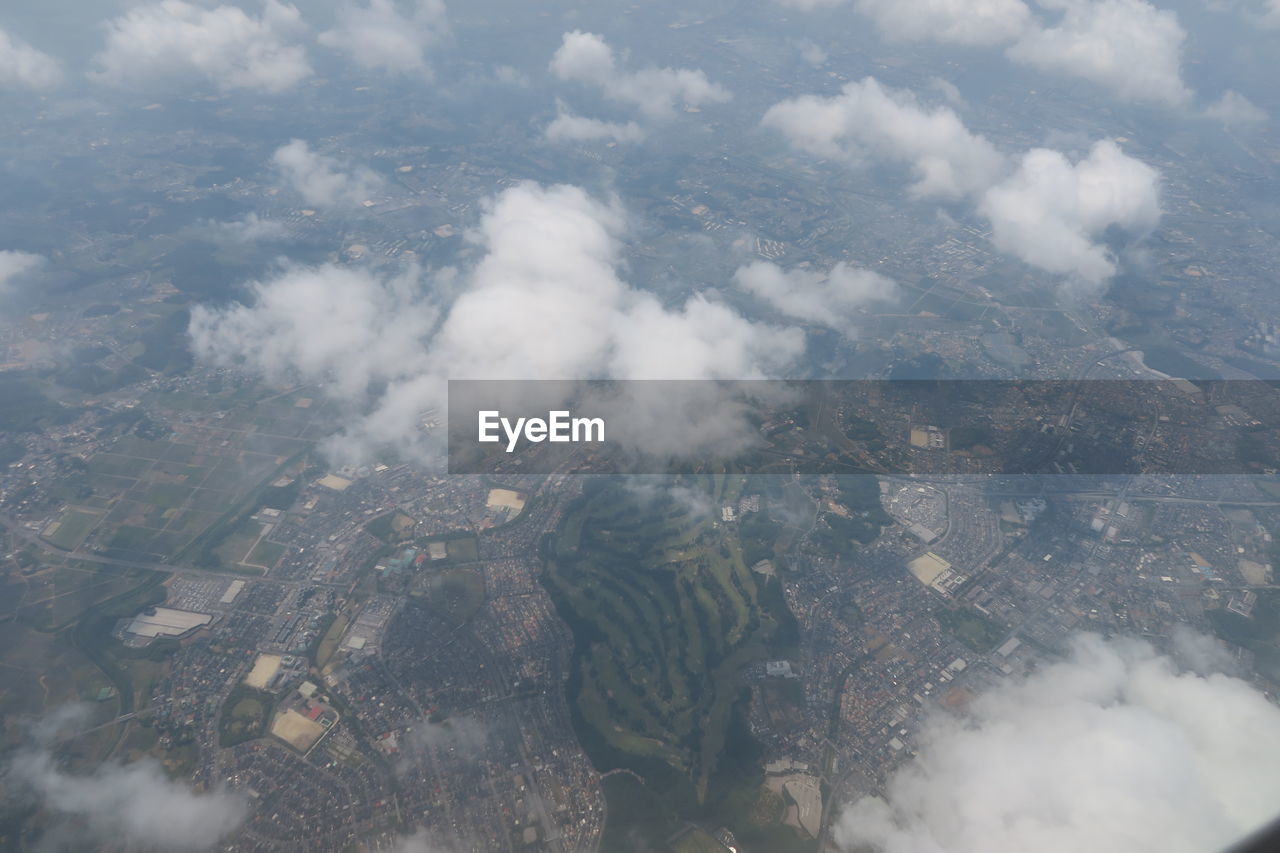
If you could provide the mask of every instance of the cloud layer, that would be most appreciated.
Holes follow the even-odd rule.
[[[1005,43],[1019,37],[1032,23],[1031,11],[1022,0],[904,0],[857,0],[856,9],[873,20],[886,38],[902,41],[930,41],[968,45],[992,45]]]
[[[10,776],[45,809],[57,815],[74,818],[76,823],[51,830],[68,849],[95,849],[104,844],[133,850],[206,850],[239,828],[249,813],[246,798],[225,792],[195,794],[183,785],[170,780],[157,762],[149,759],[125,765],[110,762],[87,774],[72,774],[59,766],[49,748],[53,738],[64,731],[82,727],[88,719],[81,706],[66,706],[37,724],[31,732],[34,745],[17,753],[8,767]]]
[[[830,327],[845,333],[853,332],[856,311],[872,303],[891,301],[897,296],[897,284],[890,279],[876,272],[838,263],[827,273],[797,268],[787,271],[770,262],[757,261],[737,269],[734,280],[740,287],[756,296],[784,315],[806,322]]]
[[[431,74],[426,51],[437,44],[448,31],[447,11],[443,0],[409,0],[407,12],[393,0],[369,0],[366,6],[347,1],[338,7],[335,27],[318,35],[318,41],[323,45],[346,54],[361,67],[397,74]]]
[[[1187,103],[1192,95],[1181,78],[1181,60],[1186,34],[1173,11],[1158,9],[1143,0],[1039,0],[1040,6],[1063,13],[1061,20],[1053,26],[1038,27],[1028,32],[1009,48],[1008,55],[1013,60],[1042,70],[1076,76],[1098,84],[1123,99],[1161,103],[1175,106]]]
[[[1122,152],[1114,142],[1102,140],[1075,164],[1062,152],[1036,148],[1015,159],[1004,156],[986,138],[969,132],[952,108],[923,106],[911,93],[885,88],[873,78],[847,84],[838,95],[828,98],[803,96],[782,102],[768,109],[762,124],[780,131],[793,147],[822,157],[856,165],[867,160],[905,164],[916,178],[909,191],[916,196],[969,201],[991,224],[995,247],[1036,267],[1093,288],[1114,274],[1117,262],[1103,238],[1123,237],[1126,243],[1146,237],[1159,221],[1159,172]]]
[[[246,365],[273,382],[303,381],[321,384],[335,397],[362,402],[373,385],[401,381],[426,370],[424,342],[438,321],[438,311],[425,297],[416,267],[383,279],[365,269],[326,265],[318,267],[290,266],[272,280],[249,284],[250,305],[238,304],[217,312],[198,305],[193,310],[190,328],[195,356],[217,364]]]
[[[0,88],[22,88],[37,91],[46,91],[55,87],[61,82],[62,73],[59,62],[0,28]]]
[[[44,265],[45,260],[43,256],[27,252],[7,250],[0,252],[0,299],[13,293],[20,282],[28,275]]]
[[[478,227],[467,236],[485,255],[464,274],[426,276],[414,268],[394,275],[378,270],[330,265],[288,268],[276,278],[250,285],[248,303],[221,309],[198,307],[192,311],[191,338],[196,355],[210,364],[241,366],[281,382],[291,377],[322,384],[333,398],[350,404],[355,415],[334,451],[358,456],[382,445],[428,453],[418,426],[426,409],[443,409],[445,379],[758,378],[780,374],[804,353],[802,332],[748,321],[723,304],[700,295],[668,307],[650,293],[630,286],[620,276],[626,217],[616,201],[602,201],[574,186],[522,183],[487,201]]]
[[[584,142],[605,140],[620,143],[636,142],[644,137],[644,130],[634,121],[622,122],[610,122],[578,115],[574,113],[562,102],[557,103],[557,116],[545,130],[546,137],[553,142]]]
[[[1179,106],[1186,104],[1192,94],[1183,81],[1181,66],[1186,33],[1173,11],[1158,9],[1146,0],[1035,0],[1039,15],[1022,0],[855,0],[854,7],[874,22],[886,40],[934,42],[967,46],[1006,46],[1008,59],[1043,71],[1089,80],[1121,99]],[[806,9],[839,5],[846,0],[779,0],[786,5]]]
[[[1090,635],[1075,639],[1068,659],[1048,665],[1025,681],[1002,686],[978,698],[965,719],[937,714],[925,723],[917,756],[890,779],[884,799],[866,798],[844,811],[834,833],[843,849],[896,853],[1073,853],[1198,853],[1221,849],[1273,818],[1280,799],[1280,711],[1247,682],[1219,674],[1206,676],[1184,671],[1143,641],[1106,640]]]
[[[1205,108],[1203,115],[1207,118],[1216,120],[1228,127],[1236,127],[1263,124],[1269,120],[1269,114],[1254,104],[1244,96],[1229,89],[1217,100]]]
[[[821,157],[858,163],[868,158],[907,164],[917,179],[911,190],[914,195],[958,198],[989,185],[1001,167],[1003,157],[989,141],[970,132],[952,109],[945,107],[930,108],[923,105],[909,91],[888,89],[871,77],[844,85],[840,94],[829,98],[807,95],[780,102],[766,112],[762,124],[780,130],[794,146]]]
[[[1158,172],[1140,161],[1125,155],[1113,141],[1096,142],[1087,156],[1074,164],[1058,150],[1034,149],[1022,156],[1015,173],[985,192],[977,209],[992,225],[992,241],[997,248],[1043,270],[1097,284],[1111,277],[1117,269],[1110,250],[1099,241],[1109,229],[1119,229],[1130,237],[1148,235],[1160,219]]]
[[[354,166],[332,157],[312,151],[306,141],[295,139],[274,151],[272,162],[285,186],[300,196],[307,205],[330,208],[357,207],[380,191],[384,183],[376,173],[364,166]]]
[[[579,31],[564,33],[561,45],[553,56],[549,69],[560,79],[596,87],[609,99],[634,106],[646,117],[657,120],[668,119],[674,115],[677,106],[694,107],[728,101],[731,94],[720,85],[710,81],[704,72],[698,69],[646,67],[632,72],[621,70],[615,52],[600,35]]]
[[[134,88],[166,88],[183,79],[197,78],[221,91],[250,90],[272,93],[286,91],[312,74],[304,47],[296,42],[296,36],[305,29],[296,7],[273,0],[264,0],[262,14],[254,16],[231,4],[207,8],[182,0],[164,0],[135,7],[107,23],[105,48],[94,58],[99,69],[90,76],[111,85]]]

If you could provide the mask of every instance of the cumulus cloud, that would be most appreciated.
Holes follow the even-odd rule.
[[[990,184],[1002,165],[1002,156],[988,140],[970,132],[950,107],[925,107],[910,91],[889,89],[870,77],[846,84],[839,94],[828,98],[808,95],[780,102],[767,110],[762,124],[780,131],[793,146],[821,157],[855,163],[869,157],[908,165],[917,179],[911,189],[913,195],[958,198]]]
[[[818,68],[826,64],[829,58],[827,52],[814,42],[805,40],[798,45],[802,60],[814,68]]]
[[[1147,236],[1160,220],[1159,173],[1106,139],[1095,144],[1087,156],[1074,164],[1061,152],[1038,147],[1011,161],[985,138],[970,132],[950,107],[926,108],[909,92],[887,89],[872,78],[846,85],[840,95],[829,98],[805,96],[781,102],[768,110],[762,122],[781,131],[794,148],[853,165],[865,159],[908,164],[917,179],[910,189],[913,195],[968,201],[991,222],[995,247],[1047,272],[1065,276],[1076,284],[1095,286],[1116,272],[1115,258],[1103,241],[1122,236],[1131,241]]]
[[[467,237],[485,253],[473,267],[447,282],[412,269],[397,276],[333,265],[290,268],[274,279],[251,286],[247,305],[193,309],[191,332],[194,353],[209,363],[240,366],[279,381],[292,377],[322,383],[332,397],[351,404],[356,415],[332,446],[335,452],[356,455],[387,445],[423,453],[431,452],[418,428],[425,410],[444,408],[445,379],[752,378],[773,375],[804,353],[801,332],[748,321],[722,304],[698,295],[669,308],[650,293],[630,286],[620,277],[625,216],[617,202],[599,200],[577,187],[522,183],[487,201],[479,224]],[[459,291],[449,306],[437,311],[431,292]]]
[[[928,82],[929,86],[940,93],[950,105],[958,109],[962,109],[967,106],[966,102],[958,87],[949,81],[940,77],[935,76],[930,78]]]
[[[681,509],[698,518],[710,518],[716,508],[712,501],[712,497],[706,490],[677,483],[667,476],[639,474],[626,477],[623,481],[624,488],[651,508],[656,507],[661,508],[661,504],[669,501],[678,504]]]
[[[1131,238],[1143,238],[1152,231],[1160,219],[1159,176],[1154,168],[1124,154],[1113,141],[1095,142],[1087,157],[1073,164],[1062,152],[1036,148],[1023,155],[1016,172],[984,193],[978,211],[991,222],[995,247],[1043,270],[1069,276],[1087,284],[1097,284],[1109,278],[1117,270],[1113,256],[1098,240],[1111,229],[1119,229]]]
[[[1033,28],[1008,49],[1008,56],[1015,61],[1043,70],[1079,77],[1103,86],[1122,98],[1178,106],[1186,103],[1192,94],[1181,78],[1182,52],[1186,34],[1173,11],[1158,9],[1144,0],[1039,0],[1040,6],[1063,13],[1056,25]]]
[[[104,843],[142,850],[205,850],[236,830],[247,817],[249,808],[245,798],[222,791],[197,795],[181,784],[170,780],[157,762],[149,759],[129,764],[108,763],[87,774],[73,774],[60,767],[49,749],[54,740],[65,731],[83,726],[88,716],[77,706],[67,706],[32,728],[33,746],[21,750],[9,765],[9,773],[45,810],[76,819],[91,838],[81,840],[74,846],[85,849]]]
[[[28,275],[42,267],[45,263],[45,258],[37,254],[27,252],[6,250],[0,252],[0,299],[15,292],[17,288]]]
[[[301,381],[320,384],[337,398],[364,402],[374,385],[405,380],[426,370],[425,343],[439,316],[424,290],[416,267],[385,278],[368,269],[326,265],[317,267],[291,266],[269,281],[249,284],[249,304],[237,304],[224,309],[193,307],[190,331],[194,355],[210,363],[225,366],[248,366],[273,382]]]
[[[1087,850],[1099,853],[1199,853],[1223,848],[1274,817],[1280,790],[1275,768],[1280,760],[1280,711],[1248,683],[1222,674],[1202,675],[1183,670],[1143,641],[1107,640],[1092,635],[1075,638],[1068,659],[1048,665],[1024,681],[1003,685],[976,699],[965,718],[935,714],[924,724],[916,757],[892,776],[882,798],[865,798],[844,811],[834,831],[841,848],[882,853],[1025,853],[1064,853]]]
[[[1254,104],[1244,96],[1230,89],[1204,109],[1203,116],[1218,121],[1226,126],[1231,127],[1262,124],[1268,121],[1269,117],[1268,113]]]
[[[874,22],[886,39],[894,41],[924,41],[971,46],[1008,45],[1007,54],[1012,61],[1045,71],[1081,78],[1100,85],[1121,99],[1183,106],[1192,95],[1181,76],[1182,53],[1186,35],[1174,11],[1158,9],[1146,0],[1037,0],[1036,4],[1048,17],[1034,13],[1024,0],[854,0],[854,7]],[[778,0],[785,5],[805,9],[839,5],[846,0]],[[1280,6],[1276,6],[1275,21],[1280,25]]]
[[[62,80],[62,71],[58,61],[0,28],[0,86],[7,88],[23,88],[38,91],[45,91],[56,87]]]
[[[228,221],[211,221],[204,224],[208,236],[213,242],[224,243],[248,243],[277,241],[283,239],[288,233],[288,228],[283,222],[263,218],[252,212],[240,218]]]
[[[1266,0],[1262,19],[1263,25],[1274,28],[1280,28],[1280,0]]]
[[[620,143],[636,142],[644,138],[644,132],[634,120],[623,123],[603,121],[574,114],[564,103],[557,103],[557,116],[547,128],[545,132],[548,139],[555,142],[580,142],[605,140]]]
[[[795,329],[774,327],[749,321],[724,304],[699,296],[690,297],[680,308],[666,309],[652,294],[637,294],[628,307],[616,328],[611,361],[615,377],[632,379],[705,378],[728,379],[757,379],[777,374],[798,359],[804,348],[802,335]]]
[[[408,729],[401,744],[407,753],[414,754],[443,750],[450,752],[476,753],[487,743],[489,735],[484,725],[473,717],[463,716],[449,719],[437,723],[426,720],[418,721]]]
[[[965,45],[989,45],[1002,44],[1019,36],[1033,22],[1030,10],[1022,0],[858,0],[855,7],[873,20],[886,38],[901,41],[932,41]]]
[[[261,15],[251,15],[235,5],[221,5],[209,9],[183,0],[163,0],[135,7],[106,23],[106,41],[103,50],[94,58],[98,69],[91,76],[110,85],[142,88],[167,87],[188,78],[200,79],[223,91],[243,89],[274,93],[288,90],[312,73],[304,48],[294,38],[305,28],[297,8],[274,0],[265,0]]]
[[[796,357],[800,341],[782,330],[748,322],[720,304],[695,296],[678,308],[665,308],[653,295],[625,284],[619,273],[625,217],[617,201],[603,202],[572,186],[542,187],[528,182],[504,192],[488,204],[480,226],[470,237],[488,252],[472,274],[469,288],[454,304],[437,340],[439,358],[467,378],[746,378],[764,375],[778,360]]]
[[[431,70],[426,53],[428,49],[438,43],[448,31],[447,11],[443,0],[410,0],[407,12],[393,0],[368,0],[368,4],[363,6],[348,1],[339,7],[334,27],[318,36],[320,44],[344,53],[361,67],[398,74],[429,74]]]
[[[718,84],[711,82],[702,70],[647,67],[631,72],[620,70],[614,51],[600,35],[578,31],[566,33],[550,64],[551,71],[560,79],[598,87],[605,96],[613,100],[635,106],[648,118],[661,120],[673,117],[677,104],[692,107],[728,101],[731,94]]]
[[[285,185],[300,196],[307,204],[319,207],[355,207],[378,193],[383,185],[382,179],[368,167],[351,165],[335,158],[312,151],[304,140],[294,139],[273,152],[272,162]]]
[[[734,280],[743,289],[762,299],[782,314],[807,322],[828,326],[842,332],[851,332],[856,311],[871,303],[894,300],[897,294],[897,285],[893,280],[873,271],[838,263],[827,273],[803,269],[784,270],[772,262],[757,261],[737,269]]]

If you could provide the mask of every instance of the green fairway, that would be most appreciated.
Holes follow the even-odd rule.
[[[944,629],[953,632],[960,641],[970,648],[982,653],[990,652],[1003,638],[1009,629],[975,610],[967,607],[959,606],[940,610],[933,614]]]
[[[649,779],[668,774],[700,803],[719,762],[739,688],[738,674],[744,665],[763,658],[779,623],[762,599],[763,578],[748,569],[733,526],[718,523],[719,506],[736,502],[744,484],[740,476],[709,475],[666,484],[672,488],[629,488],[624,481],[597,482],[567,515],[553,547],[543,580],[575,636],[575,660],[569,688],[575,718],[589,753],[600,768],[629,767]]]

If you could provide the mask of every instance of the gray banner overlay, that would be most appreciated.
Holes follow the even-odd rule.
[[[726,470],[755,473],[969,475],[996,474],[1273,474],[1280,466],[1280,383],[1248,380],[1146,381],[1083,380],[685,381],[453,381],[449,381],[448,460],[450,473],[534,473],[657,474]]]

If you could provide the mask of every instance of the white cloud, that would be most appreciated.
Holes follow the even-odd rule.
[[[190,331],[194,355],[210,363],[225,366],[245,365],[274,382],[302,381],[320,384],[335,398],[363,403],[372,383],[399,382],[426,371],[426,343],[439,316],[424,290],[416,267],[385,278],[365,269],[325,265],[317,267],[291,266],[271,280],[249,284],[250,305],[239,304],[223,309],[193,307]]]
[[[97,840],[119,842],[136,849],[201,850],[214,846],[218,840],[237,829],[247,815],[249,809],[244,799],[227,793],[196,794],[169,780],[156,762],[147,760],[127,765],[108,765],[87,776],[73,775],[59,770],[48,752],[21,754],[14,762],[14,771],[36,794],[46,809],[83,820],[89,831]]]
[[[1269,27],[1280,28],[1280,0],[1266,0],[1264,12],[1262,20],[1264,25]]]
[[[649,119],[667,119],[673,116],[678,104],[691,107],[728,101],[731,96],[723,87],[710,81],[702,70],[648,67],[632,72],[619,70],[617,59],[612,48],[597,34],[575,31],[566,33],[550,64],[551,71],[561,80],[577,82],[597,87],[610,99],[634,105]]]
[[[51,90],[61,82],[63,70],[55,59],[0,28],[0,87],[13,88],[24,88],[39,91]]]
[[[1008,45],[1007,54],[1012,61],[1045,71],[1077,77],[1096,83],[1121,99],[1181,106],[1189,101],[1192,94],[1181,77],[1182,51],[1186,35],[1174,11],[1158,9],[1146,0],[1036,0],[1036,5],[1055,19],[1051,22],[1033,12],[1024,0],[854,0],[855,9],[873,20],[888,41],[924,41],[974,46]],[[838,5],[845,0],[778,0],[785,5],[805,9]],[[1275,5],[1274,22],[1280,26],[1280,0],[1268,0]]]
[[[801,59],[816,69],[826,64],[829,58],[828,54],[818,44],[807,40],[799,44]]]
[[[894,281],[874,271],[852,267],[842,262],[837,264],[827,273],[797,268],[787,271],[770,262],[757,261],[737,269],[734,280],[742,288],[768,303],[782,314],[807,322],[828,326],[842,332],[851,332],[856,311],[873,302],[889,301],[897,297],[897,286]]]
[[[1205,676],[1183,671],[1144,642],[1086,636],[1075,639],[1068,659],[1048,665],[1024,681],[1001,686],[977,698],[965,718],[935,714],[924,723],[917,756],[889,779],[884,800],[865,798],[844,811],[834,834],[843,849],[884,853],[1050,853],[1197,853],[1219,850],[1273,818],[1280,799],[1280,710],[1246,682],[1220,674]]]
[[[829,98],[802,95],[769,108],[762,122],[781,131],[793,147],[819,156],[856,165],[864,159],[908,164],[918,180],[909,190],[915,195],[969,201],[992,225],[995,247],[1047,272],[1065,276],[1077,285],[1095,286],[1115,273],[1115,258],[1101,241],[1119,230],[1132,241],[1146,236],[1160,220],[1159,172],[1122,152],[1113,141],[1096,142],[1087,157],[1074,165],[1062,152],[1036,148],[1012,162],[985,138],[970,132],[950,107],[925,108],[911,93],[882,87],[873,77],[845,85],[840,95]]]
[[[642,294],[616,319],[612,373],[615,377],[633,379],[707,378],[726,379],[754,379],[777,375],[803,355],[804,343],[799,330],[748,321],[727,306],[696,295],[676,309],[665,308],[651,294]]]
[[[930,78],[928,82],[930,87],[938,91],[953,108],[962,109],[967,106],[966,102],[961,92],[953,83],[940,77],[935,76]]]
[[[839,6],[849,2],[849,0],[775,0],[782,6],[804,10],[809,10]]]
[[[1119,228],[1131,237],[1144,237],[1157,225],[1160,216],[1159,175],[1155,169],[1124,154],[1114,142],[1107,140],[1095,143],[1087,157],[1073,164],[1061,152],[1036,148],[1024,154],[1015,173],[986,192],[979,203],[979,212],[991,221],[995,247],[1041,269],[1095,285],[1115,274],[1115,262],[1108,249],[1097,242],[1109,229]]]
[[[886,38],[901,41],[930,41],[968,45],[992,45],[1004,43],[1019,36],[1033,22],[1030,10],[1022,0],[858,0],[855,7],[873,20]]]
[[[348,404],[353,412],[346,431],[330,444],[336,454],[355,458],[385,445],[425,454],[431,452],[417,427],[425,410],[444,408],[445,379],[754,378],[777,374],[803,354],[804,342],[801,332],[748,321],[721,304],[699,296],[668,309],[649,293],[629,286],[620,276],[625,217],[617,202],[597,200],[578,187],[522,183],[487,201],[478,227],[467,236],[486,253],[474,267],[454,278],[424,278],[415,269],[392,277],[369,270],[334,266],[288,268],[276,279],[251,285],[248,304],[216,309],[194,308],[190,330],[195,354],[208,363],[239,366],[280,382],[295,378],[323,384],[330,397]],[[460,291],[437,325],[436,292]]]
[[[856,162],[866,157],[908,164],[917,179],[911,190],[914,195],[958,198],[990,184],[1002,165],[1002,156],[988,140],[969,131],[950,107],[926,108],[910,92],[885,88],[870,77],[846,84],[839,95],[826,98],[808,95],[781,102],[767,110],[762,124],[780,130],[793,146],[825,158]]]
[[[545,132],[548,139],[555,142],[579,142],[604,140],[620,143],[636,142],[644,138],[644,132],[635,121],[621,122],[611,122],[580,116],[573,113],[564,103],[557,103],[557,117],[548,126]]]
[[[1122,99],[1156,102],[1174,106],[1185,104],[1192,96],[1181,77],[1182,50],[1186,35],[1174,12],[1156,8],[1144,0],[1039,0],[1040,6],[1062,12],[1062,18],[1056,25],[1034,27],[1008,49],[1008,56],[1015,61],[1043,70],[1079,77],[1104,86]]]
[[[78,825],[68,831],[73,835],[88,834],[76,839],[75,848],[88,849],[104,844],[130,849],[205,850],[239,828],[250,812],[244,797],[221,791],[197,795],[179,783],[170,780],[157,762],[149,759],[125,765],[110,762],[85,775],[72,774],[59,767],[48,745],[65,730],[80,728],[88,721],[82,706],[66,706],[38,723],[30,732],[36,744],[17,753],[9,766],[10,777],[36,798],[41,807],[55,814],[75,818]]]
[[[466,753],[479,752],[484,746],[489,736],[484,724],[473,716],[451,717],[439,723],[422,720],[415,722],[406,733],[402,742],[407,758],[420,758],[425,755],[428,761],[434,760],[430,753],[441,750],[460,751]]]
[[[319,207],[355,207],[378,193],[383,188],[383,181],[376,173],[364,166],[354,166],[329,156],[313,152],[304,140],[294,139],[274,152],[272,162],[285,185],[300,196],[307,204]]]
[[[348,1],[338,8],[335,27],[317,36],[322,45],[346,53],[359,65],[366,68],[401,74],[429,74],[431,70],[426,53],[428,49],[438,43],[448,31],[447,11],[443,0],[409,0],[410,10],[406,13],[392,0],[368,0],[368,5],[360,6]]]
[[[283,222],[263,218],[252,212],[238,219],[227,221],[210,221],[205,223],[204,227],[212,241],[231,243],[252,243],[262,241],[269,242],[283,239],[288,233],[288,228]]]
[[[1216,120],[1229,127],[1267,123],[1269,117],[1268,113],[1251,102],[1244,96],[1229,89],[1217,100],[1205,108],[1203,115],[1208,118]]]
[[[20,251],[5,250],[0,252],[0,298],[5,297],[13,293],[23,278],[43,266],[45,262],[45,258],[37,254]]]
[[[246,89],[277,93],[291,88],[312,73],[304,48],[293,40],[305,27],[296,7],[273,0],[265,0],[261,16],[250,15],[237,6],[227,5],[205,8],[183,0],[164,0],[133,8],[106,23],[107,34],[104,49],[94,58],[99,70],[90,75],[110,85],[141,88],[166,87],[193,77],[202,80],[223,91]]]
[[[573,186],[542,187],[528,182],[508,190],[488,204],[479,228],[471,237],[488,252],[472,274],[469,288],[453,305],[437,342],[437,356],[460,378],[739,378],[763,376],[777,360],[796,357],[803,342],[785,332],[777,341],[769,327],[748,322],[722,306],[696,297],[677,309],[663,308],[651,294],[632,288],[619,277],[625,220],[617,202],[603,203]],[[707,328],[723,338],[712,347]]]

